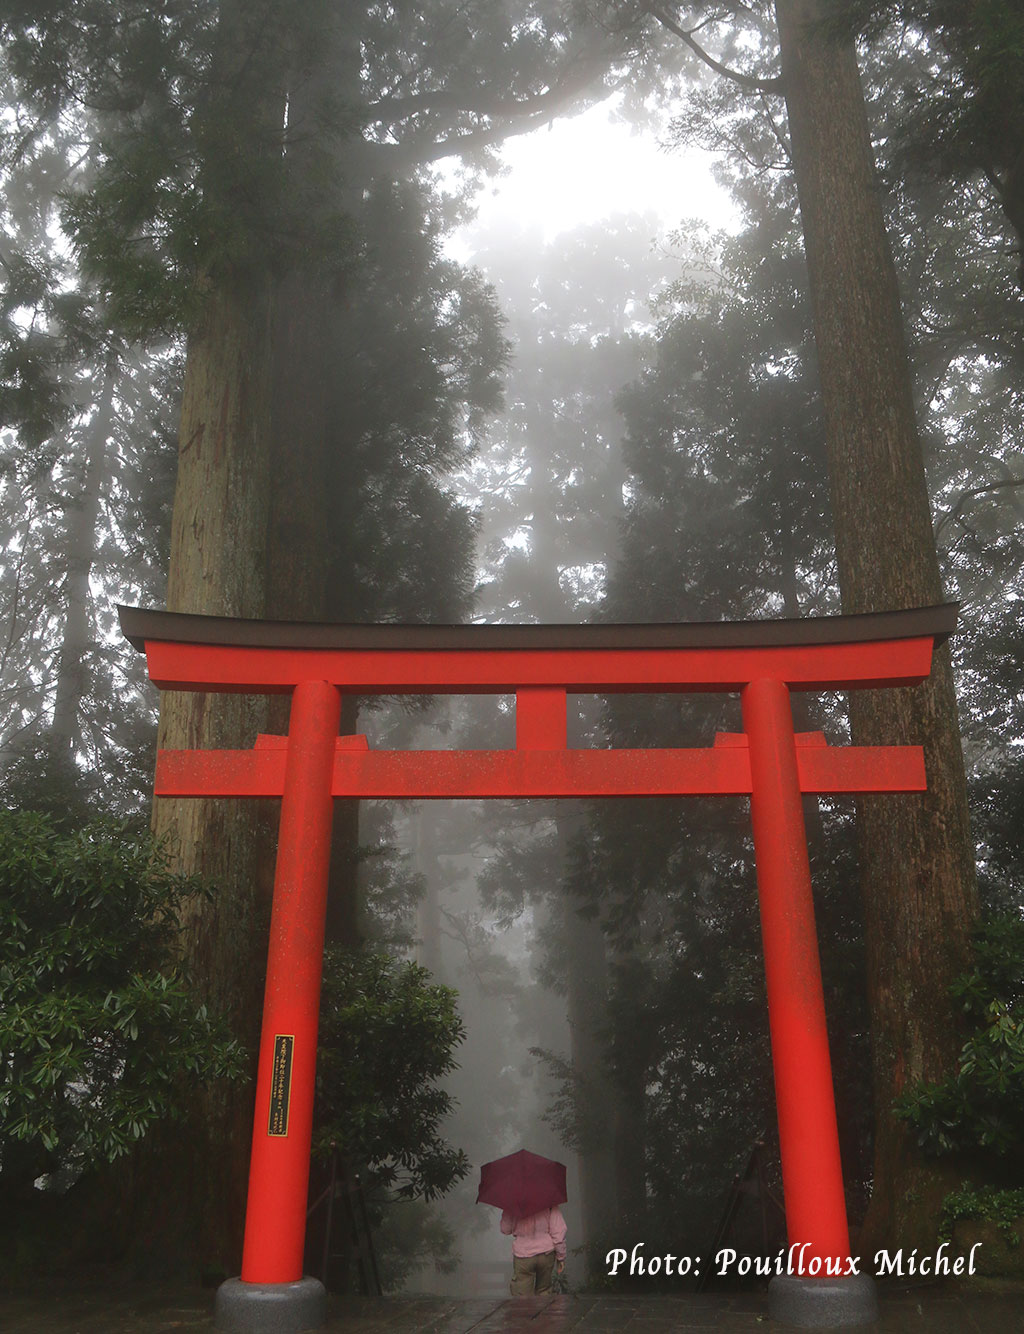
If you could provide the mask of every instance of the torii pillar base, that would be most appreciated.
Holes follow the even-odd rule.
[[[327,1321],[327,1294],[323,1284],[313,1277],[305,1276],[295,1282],[273,1283],[253,1283],[237,1278],[226,1280],[217,1290],[215,1302],[215,1329],[241,1334],[298,1334],[321,1329]]]
[[[803,1277],[795,1275],[780,1275],[772,1279],[768,1288],[768,1310],[771,1319],[789,1327],[828,1329],[869,1326],[878,1321],[879,1313],[876,1282],[871,1276],[857,1274],[846,1277]]]

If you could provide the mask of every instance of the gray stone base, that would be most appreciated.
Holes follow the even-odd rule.
[[[327,1320],[326,1290],[319,1280],[306,1276],[295,1282],[262,1284],[245,1282],[238,1278],[227,1279],[216,1291],[214,1328],[241,1334],[300,1334],[321,1329]]]
[[[768,1292],[770,1317],[783,1324],[795,1327],[827,1329],[870,1325],[880,1319],[875,1279],[867,1275],[854,1275],[836,1278],[800,1277],[793,1275],[779,1275],[770,1282]]]

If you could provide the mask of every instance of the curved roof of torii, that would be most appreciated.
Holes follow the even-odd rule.
[[[731,648],[853,643],[929,637],[941,642],[956,630],[958,603],[895,611],[802,618],[707,622],[540,624],[346,624],[263,620],[200,615],[118,606],[121,629],[134,647],[142,652],[146,641],[300,649],[371,649],[375,650]]]

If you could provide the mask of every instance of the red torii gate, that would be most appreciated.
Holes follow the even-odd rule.
[[[160,751],[154,792],[161,797],[282,797],[241,1279],[228,1280],[217,1293],[219,1328],[284,1331],[310,1328],[326,1320],[323,1287],[302,1274],[332,803],[334,798],[578,797],[718,794],[750,795],[788,1232],[796,1270],[773,1280],[774,1314],[801,1324],[863,1324],[876,1317],[872,1281],[848,1271],[849,1242],[801,794],[915,792],[927,788],[921,747],[829,747],[821,733],[794,733],[789,693],[917,685],[930,673],[933,645],[955,629],[956,604],[900,612],[773,621],[638,625],[336,625],[254,621],[119,608],[122,629],[135,648],[145,649],[150,677],[160,689],[292,695],[288,737],[259,736],[250,751]],[[337,736],[342,692],[358,695],[494,693],[516,696],[515,749],[488,751],[370,751],[363,736]],[[740,693],[744,731],[698,749],[567,749],[567,693],[724,691]]]

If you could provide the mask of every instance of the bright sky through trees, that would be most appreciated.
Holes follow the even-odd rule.
[[[729,227],[736,208],[710,174],[714,156],[701,150],[665,151],[654,128],[634,133],[626,123],[612,119],[614,103],[606,102],[578,116],[557,119],[547,128],[506,141],[501,151],[508,173],[487,181],[479,197],[477,219],[448,242],[449,253],[465,258],[468,234],[514,218],[524,229],[542,228],[544,241],[578,225],[594,222],[615,213],[657,213],[664,231],[671,231],[684,217],[702,217],[714,226]]]

